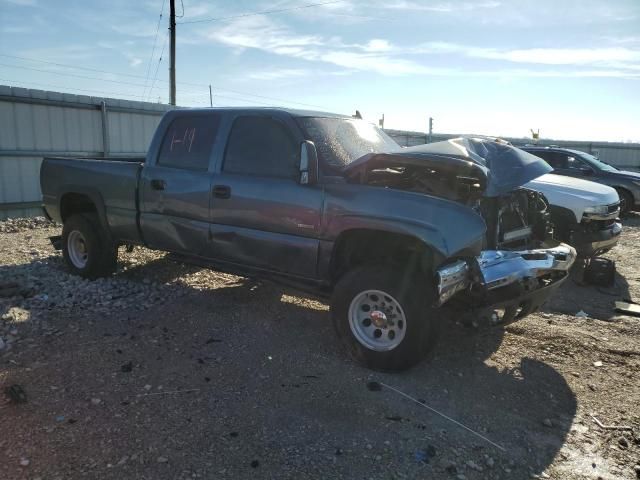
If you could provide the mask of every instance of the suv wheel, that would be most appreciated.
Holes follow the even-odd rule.
[[[625,215],[630,212],[633,208],[634,204],[634,199],[631,193],[623,189],[619,188],[615,190],[617,191],[620,199],[620,214]]]
[[[62,247],[64,259],[72,273],[91,279],[108,275],[114,271],[117,263],[117,249],[107,238],[99,223],[97,216],[93,214],[77,214],[68,218],[64,223],[62,235]]]
[[[424,358],[435,346],[439,331],[439,311],[431,306],[431,284],[415,275],[406,274],[400,269],[392,267],[365,266],[359,267],[348,273],[336,284],[331,303],[331,316],[335,329],[350,354],[356,361],[369,368],[386,371],[397,371],[409,368]]]

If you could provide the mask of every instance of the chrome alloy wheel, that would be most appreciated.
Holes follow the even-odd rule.
[[[355,296],[350,304],[348,316],[351,330],[356,339],[366,348],[376,351],[390,351],[397,347],[404,338],[407,326],[404,312],[399,302],[389,294],[378,290],[366,290]]]
[[[82,233],[76,230],[69,233],[67,241],[67,249],[69,258],[75,267],[79,269],[82,269],[86,267],[88,260],[88,255],[86,239]]]

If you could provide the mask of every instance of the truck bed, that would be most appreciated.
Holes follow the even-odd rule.
[[[50,217],[59,222],[65,219],[65,202],[70,200],[69,195],[86,195],[102,211],[100,217],[107,220],[105,226],[114,238],[134,243],[142,242],[138,219],[138,184],[141,168],[144,162],[144,157],[80,158],[58,157],[44,157],[41,169],[41,184],[44,206]],[[69,191],[78,193],[64,194]]]

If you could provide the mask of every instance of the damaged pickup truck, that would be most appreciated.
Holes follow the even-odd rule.
[[[467,138],[402,149],[379,128],[363,121],[339,115],[278,109],[184,109],[168,112],[160,122],[145,159],[80,159],[44,158],[40,179],[47,213],[64,224],[60,245],[70,270],[89,279],[114,272],[119,245],[138,245],[171,252],[182,261],[237,274],[272,279],[330,299],[331,316],[337,332],[353,358],[372,369],[401,370],[416,364],[436,343],[446,307],[455,306],[472,312],[490,308],[503,312],[497,322],[510,323],[536,310],[566,278],[577,253],[566,244],[550,244],[549,206],[543,195],[522,185],[551,170],[541,159],[500,142]]]

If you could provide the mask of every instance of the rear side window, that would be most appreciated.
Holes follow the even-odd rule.
[[[220,123],[220,115],[187,115],[173,120],[165,134],[158,159],[158,165],[191,170],[207,170],[211,153]]]
[[[223,171],[229,173],[286,178],[295,178],[299,163],[299,148],[286,126],[273,118],[257,116],[238,117],[234,123],[230,134],[224,160]]]

